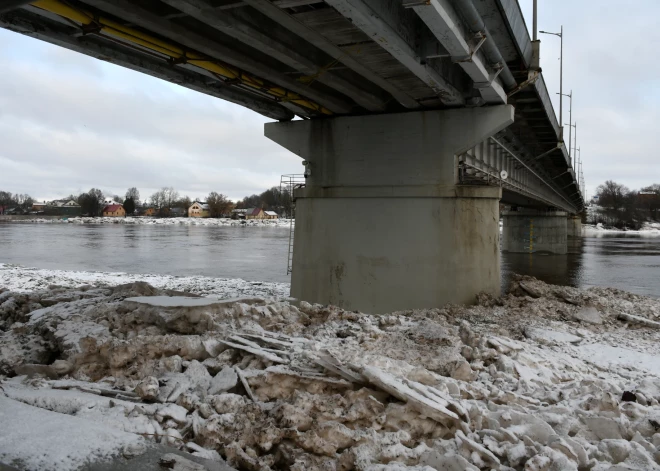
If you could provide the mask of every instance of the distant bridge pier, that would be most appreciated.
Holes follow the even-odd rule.
[[[300,299],[373,313],[382,313],[405,309],[439,307],[447,303],[474,303],[476,293],[484,291],[497,296],[500,291],[499,236],[498,212],[501,189],[495,186],[458,186],[457,156],[513,123],[514,111],[510,104],[492,107],[416,112],[271,123],[265,125],[266,136],[306,160],[310,173],[305,187],[296,192],[296,218],[291,295]]]
[[[580,216],[576,215],[569,215],[567,221],[567,238],[572,239],[582,237],[582,221]]]
[[[502,239],[502,251],[516,253],[534,253],[567,254],[567,213],[563,211],[546,211],[518,208],[518,210],[506,211],[502,213],[503,222]]]

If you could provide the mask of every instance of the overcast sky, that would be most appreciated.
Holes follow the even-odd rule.
[[[302,172],[301,159],[263,137],[263,117],[244,108],[42,42],[0,29],[0,190],[27,193],[40,200],[76,194],[96,186],[108,194],[124,194],[127,187],[136,186],[144,199],[161,186],[172,186],[182,194],[196,199],[216,190],[235,200],[278,184],[281,174]],[[655,23],[660,11],[658,0],[637,0],[624,5],[618,0],[589,1],[561,0],[539,0],[539,30],[556,31],[564,24],[564,92],[574,91],[574,113],[589,194],[606,179],[613,179],[633,188],[660,182],[660,63],[657,59],[660,32]],[[542,35],[541,65],[558,114],[559,66],[559,37]],[[532,0],[519,0],[530,28]],[[568,122],[569,99],[564,100],[564,122]]]

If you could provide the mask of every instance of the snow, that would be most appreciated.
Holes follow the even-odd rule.
[[[146,282],[157,288],[174,290],[223,299],[248,296],[267,297],[271,296],[280,297],[288,297],[290,288],[289,283],[265,282],[254,282],[238,279],[217,278],[198,276],[179,277],[167,275],[145,274],[132,274],[120,272],[106,272],[72,271],[42,269],[25,267],[9,264],[0,263],[0,286],[15,292],[30,292],[46,289],[50,286],[55,285],[67,288],[75,288],[87,285],[102,286],[112,286],[140,281]]]
[[[283,298],[203,300],[168,298],[166,292],[137,283],[116,288],[49,288],[42,279],[42,291],[0,292],[0,376],[0,448],[24,455],[40,470],[46,452],[75,457],[77,462],[56,462],[58,469],[70,469],[86,457],[109,456],[121,448],[123,434],[210,456],[217,452],[237,469],[289,469],[315,471],[334,469],[401,471],[445,469],[527,471],[624,469],[638,471],[660,470],[660,435],[653,424],[660,423],[660,331],[648,323],[660,319],[660,300],[606,288],[581,289],[548,285],[533,278],[514,276],[509,293],[497,299],[481,294],[475,306],[455,306],[373,315]],[[27,407],[44,415],[45,433],[52,433],[51,420],[68,432],[71,420],[79,420],[98,428],[90,432],[92,447],[80,445],[76,436],[52,451],[13,441],[39,443],[43,435],[36,419],[17,426],[18,438],[13,436],[13,423],[23,417],[6,415]],[[107,434],[108,452],[94,448],[99,429]],[[598,313],[599,323],[580,312]],[[630,315],[648,321],[632,323]],[[57,376],[38,374],[49,369]]]
[[[120,453],[123,447],[143,443],[144,439],[138,435],[117,430],[95,422],[35,407],[4,397],[0,396],[0,458],[0,462],[17,466],[21,469],[39,471],[64,471],[75,470],[87,463],[110,459]]]
[[[220,300],[216,299],[175,296],[143,296],[127,298],[125,301],[148,305],[156,307],[169,307],[173,308],[182,307],[191,307],[210,306],[223,303],[240,301],[240,298],[233,298]]]
[[[585,360],[607,369],[613,369],[620,367],[642,370],[660,376],[660,355],[656,354],[652,354],[600,343],[596,343],[577,347],[578,354]]]
[[[54,218],[43,218],[17,219],[10,222],[15,223],[75,224],[114,224],[137,225],[179,225],[202,226],[223,226],[246,227],[288,227],[292,224],[292,220],[283,218],[258,220],[260,219],[241,220],[237,220],[226,218],[206,218],[184,217],[164,218],[142,217],[132,217],[73,217],[56,219]]]
[[[660,236],[660,223],[655,223],[645,222],[640,230],[629,230],[606,228],[600,223],[593,225],[586,224],[582,226],[585,235],[614,234],[634,234],[644,236]]]

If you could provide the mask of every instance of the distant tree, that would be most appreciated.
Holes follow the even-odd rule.
[[[187,196],[180,197],[176,203],[176,206],[185,210],[185,214],[187,217],[187,212],[188,208],[192,205],[192,201],[190,197],[186,195]]]
[[[162,190],[159,190],[152,194],[149,199],[150,203],[159,214],[162,211],[163,207],[163,200],[164,198]]]
[[[134,200],[132,200],[134,199],[129,197],[124,200],[123,205],[124,209],[126,212],[126,214],[134,214],[136,208],[136,204]]]
[[[8,206],[13,205],[14,202],[12,193],[10,192],[4,191],[0,191],[0,204],[3,208]]]
[[[102,211],[104,203],[104,196],[102,191],[93,187],[89,192],[81,194],[78,198],[78,203],[80,204],[82,213],[91,216],[95,217],[100,215]]]
[[[610,209],[617,210],[623,208],[626,198],[631,191],[624,185],[615,182],[611,180],[609,180],[598,186],[596,192],[598,199],[598,204],[603,207]]]
[[[126,191],[125,198],[127,199],[131,198],[135,203],[135,205],[139,205],[140,203],[140,195],[139,190],[135,187],[131,187]]]
[[[161,190],[163,199],[163,206],[168,210],[175,206],[176,203],[179,198],[178,192],[172,187],[166,187]]]
[[[229,212],[229,209],[232,203],[225,195],[215,192],[211,192],[207,197],[206,201],[209,207],[210,215],[212,217],[220,217],[225,214]]]
[[[124,200],[120,197],[122,196],[117,195],[113,195],[112,200],[117,203],[122,203]]]

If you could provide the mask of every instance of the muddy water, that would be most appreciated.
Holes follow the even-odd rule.
[[[0,262],[40,268],[73,270],[168,274],[239,278],[250,280],[288,282],[286,267],[288,228],[260,227],[140,226],[6,223],[0,225]],[[584,237],[572,245],[570,254],[561,256],[555,255],[502,254],[502,284],[507,287],[511,272],[529,274],[550,283],[584,287],[599,285],[614,287],[641,294],[660,296],[660,237],[644,237],[637,235],[604,234],[597,237]]]

